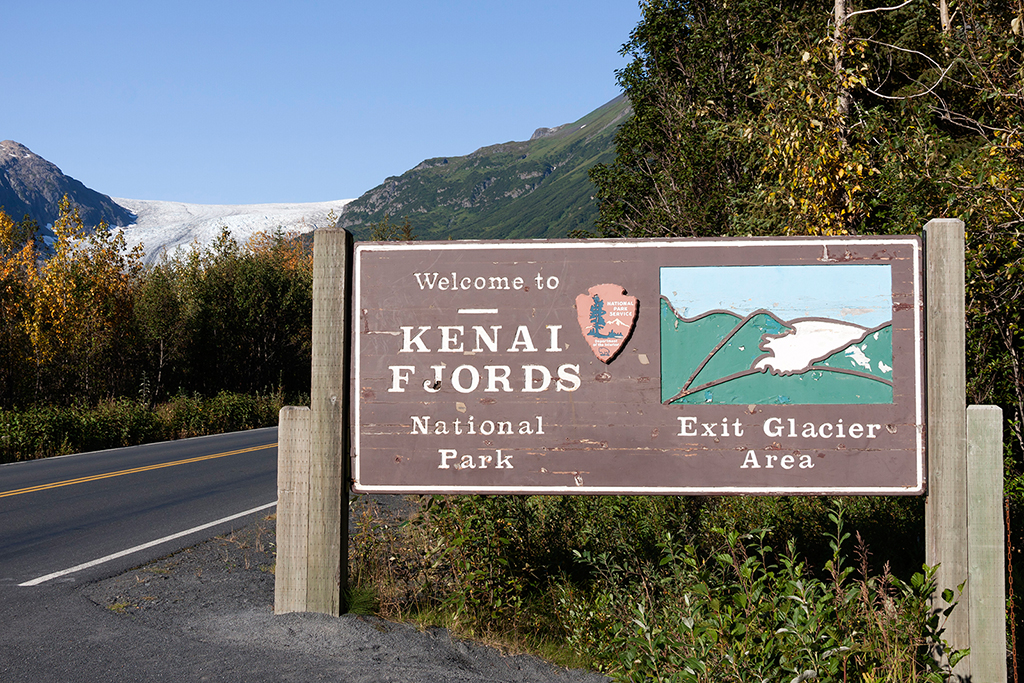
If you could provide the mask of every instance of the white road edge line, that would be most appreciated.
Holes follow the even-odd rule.
[[[73,573],[108,562],[157,545],[167,542],[261,511],[277,505],[277,501],[270,503],[233,515],[152,541],[91,561],[18,584],[19,587],[35,586],[59,577]]]

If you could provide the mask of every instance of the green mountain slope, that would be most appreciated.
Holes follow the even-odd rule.
[[[768,311],[761,311],[750,315],[741,321],[734,331],[715,348],[711,351],[706,363],[693,378],[688,388],[692,390],[707,384],[717,383],[723,378],[751,371],[756,360],[765,354],[759,345],[767,335],[777,335],[792,329]]]
[[[731,312],[716,312],[687,321],[678,316],[666,299],[661,299],[661,339],[662,401],[667,404],[713,404],[726,405],[759,404],[857,404],[893,403],[892,376],[891,325],[881,328],[859,342],[853,343],[816,364],[808,371],[791,375],[775,375],[753,369],[755,361],[764,354],[760,346],[766,335],[777,335],[791,327],[769,312],[758,311],[743,319]]]
[[[717,346],[743,322],[740,316],[729,312],[713,313],[688,322],[682,321],[664,296],[661,300],[661,364],[662,400],[667,401],[682,391],[700,367],[711,355]]]
[[[451,239],[548,238],[564,237],[575,228],[591,229],[598,211],[593,186],[587,175],[593,164],[611,162],[615,156],[614,135],[619,124],[632,113],[627,99],[621,96],[579,120],[553,129],[539,129],[530,141],[505,143],[482,148],[467,156],[432,158],[398,177],[391,177],[346,206],[339,224],[352,232],[357,239],[368,239],[372,225],[388,215],[393,222],[409,220],[418,239]]]

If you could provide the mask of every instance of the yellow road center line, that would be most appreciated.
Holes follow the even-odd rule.
[[[123,470],[46,484],[15,490],[0,492],[0,498],[7,497],[83,483],[148,471],[180,465],[192,463],[277,447],[277,443],[264,445],[170,462]]]

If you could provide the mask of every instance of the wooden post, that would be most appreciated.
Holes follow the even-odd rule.
[[[285,406],[280,411],[278,433],[278,498],[276,527],[275,614],[306,610],[307,578],[306,566],[308,523],[310,449],[310,411],[308,407]]]
[[[317,230],[314,235],[312,370],[310,432],[311,449],[307,579],[308,583],[307,611],[339,615],[343,611],[348,575],[348,375],[349,323],[348,308],[350,269],[349,264],[352,247],[351,235],[343,229],[333,227]]]
[[[964,223],[951,219],[935,219],[925,225],[926,289],[927,417],[928,491],[925,512],[927,565],[939,565],[936,575],[939,591],[965,584],[964,593],[946,624],[945,638],[953,649],[970,648],[969,597],[967,543],[966,411]],[[966,657],[955,668],[957,674],[970,678],[970,657]],[[934,607],[942,610],[947,604],[937,596]]]
[[[973,680],[1000,683],[1006,683],[1005,547],[1003,516],[1003,490],[1002,411],[998,406],[971,406],[967,408],[968,534],[968,551],[970,575],[970,606],[971,672]]]
[[[318,229],[314,235],[311,408],[284,407],[280,412],[279,429],[277,563],[275,574],[275,614],[297,611],[339,615],[344,610],[348,575],[348,374],[349,326],[348,311],[351,235],[340,228]]]

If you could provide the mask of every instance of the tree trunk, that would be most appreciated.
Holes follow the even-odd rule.
[[[845,30],[847,18],[846,0],[835,0],[834,7],[835,31],[834,39],[835,59],[834,64],[835,74],[840,83],[837,95],[837,110],[839,118],[840,136],[845,143],[846,135],[846,120],[849,112],[850,94],[843,81],[843,56],[845,52],[846,42]]]

